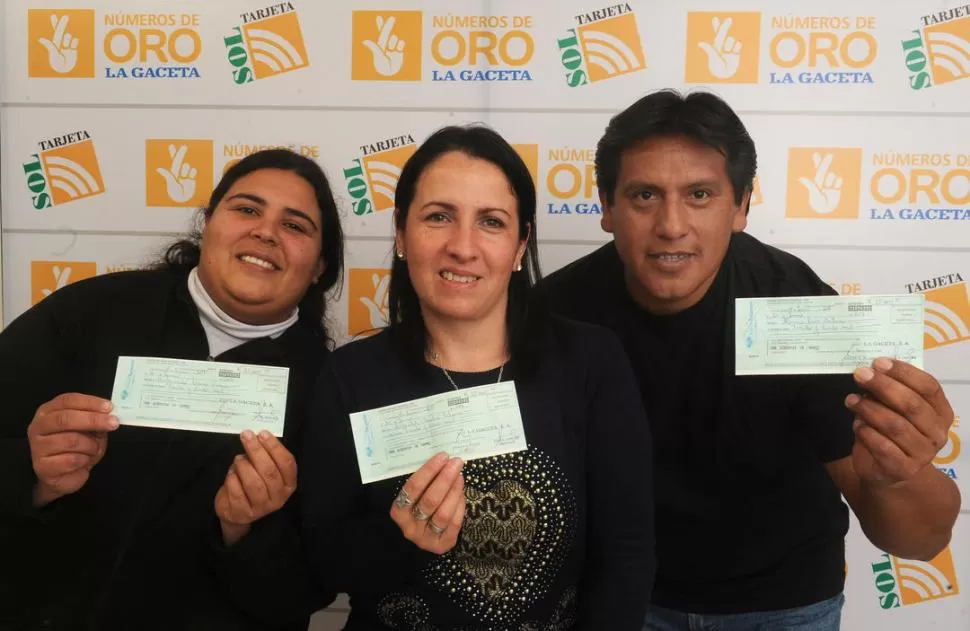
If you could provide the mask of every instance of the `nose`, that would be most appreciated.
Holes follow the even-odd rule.
[[[689,228],[688,219],[686,215],[687,210],[681,200],[677,199],[666,199],[659,213],[655,226],[656,231],[659,236],[664,239],[671,240],[679,239],[687,235]]]
[[[278,232],[278,224],[274,219],[268,216],[264,216],[252,229],[251,235],[258,240],[271,245],[275,245],[279,243]]]
[[[474,258],[475,254],[475,229],[473,223],[466,221],[457,221],[453,223],[446,245],[446,252],[451,256],[458,260],[467,261]]]

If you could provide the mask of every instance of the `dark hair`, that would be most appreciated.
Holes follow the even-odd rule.
[[[684,96],[672,89],[665,89],[644,96],[611,119],[597,146],[595,161],[597,184],[609,203],[613,203],[623,152],[652,138],[667,136],[684,136],[712,147],[725,156],[727,172],[733,188],[735,203],[740,204],[745,192],[752,190],[757,164],[755,144],[740,119],[727,103],[712,93],[699,91]]]
[[[526,165],[514,148],[495,131],[480,125],[443,127],[429,136],[404,165],[396,187],[394,223],[396,230],[404,231],[410,206],[415,196],[417,183],[422,173],[444,154],[456,151],[496,165],[505,175],[518,202],[518,225],[520,238],[528,232],[526,248],[522,260],[522,270],[513,272],[510,280],[507,313],[508,346],[521,371],[528,371],[529,353],[526,348],[535,337],[532,324],[536,309],[530,309],[532,286],[541,278],[537,247],[535,184]],[[427,337],[418,297],[410,278],[407,262],[392,255],[391,278],[389,289],[389,328],[409,360],[423,364],[426,351]]]
[[[287,149],[267,149],[248,155],[229,168],[213,191],[206,207],[200,210],[195,229],[186,237],[168,246],[157,268],[187,271],[199,264],[201,256],[202,225],[213,213],[220,202],[234,183],[241,178],[255,171],[266,169],[278,169],[291,172],[303,179],[313,188],[321,216],[321,257],[325,264],[325,268],[317,283],[311,285],[299,304],[299,317],[330,342],[333,342],[326,328],[326,293],[342,279],[343,269],[343,234],[338,209],[327,178],[316,162]]]

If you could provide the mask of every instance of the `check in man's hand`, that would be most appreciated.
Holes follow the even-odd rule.
[[[949,429],[954,419],[954,413],[938,381],[927,373],[905,362],[879,358],[874,361],[872,368],[865,367],[857,369],[854,374],[856,382],[868,392],[863,396],[852,394],[848,396],[845,403],[857,415],[853,426],[856,438],[852,456],[853,465],[860,478],[871,484],[886,486],[910,480],[928,466],[947,442]]]

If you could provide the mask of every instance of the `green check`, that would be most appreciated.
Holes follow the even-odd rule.
[[[118,361],[111,401],[114,405],[113,412],[124,425],[238,434],[247,429],[257,432],[265,430],[276,436],[283,436],[289,368],[283,367],[152,357],[138,357],[120,356]]]
[[[527,446],[514,381],[457,390],[350,414],[350,418],[361,478],[364,484],[412,473],[437,453],[442,451],[466,461],[525,450]]]
[[[737,375],[754,375],[852,373],[858,366],[869,365],[876,357],[887,357],[907,362],[919,368],[923,367],[924,297],[921,293],[901,295],[793,297],[737,299],[735,305],[735,350]]]

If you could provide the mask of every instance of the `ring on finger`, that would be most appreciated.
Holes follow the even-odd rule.
[[[401,490],[394,500],[394,505],[400,508],[406,507],[412,504],[412,501],[409,496],[406,490],[402,488]]]
[[[414,518],[419,521],[427,521],[430,517],[430,515],[424,513],[416,504],[412,510]]]
[[[436,535],[440,536],[447,530],[447,526],[442,527],[435,524],[433,520],[428,522],[428,529],[435,533]]]

